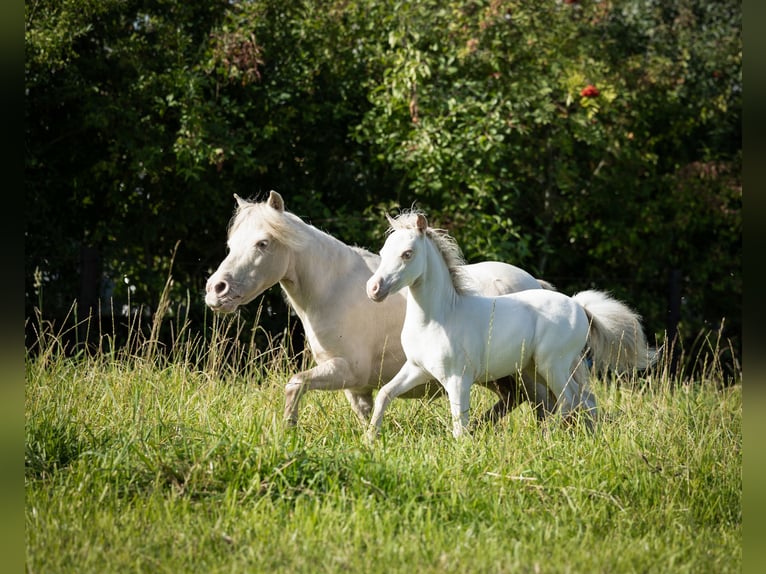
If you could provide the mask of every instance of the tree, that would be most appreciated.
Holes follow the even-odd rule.
[[[549,279],[566,292],[589,287],[610,289],[640,310],[658,337],[677,326],[667,319],[669,278],[681,274],[681,329],[689,340],[703,330],[717,330],[722,317],[728,317],[724,335],[739,345],[741,277],[741,188],[739,176],[741,141],[741,44],[739,3],[636,1],[609,3],[419,2],[398,7],[388,46],[375,53],[386,73],[370,87],[372,106],[359,130],[360,137],[375,142],[386,162],[404,173],[410,195],[430,207],[457,236],[471,259],[489,257],[510,260]],[[730,301],[725,312],[713,299]]]
[[[94,276],[105,283],[95,288],[120,303],[156,304],[175,242],[183,241],[178,261],[182,275],[201,272],[199,260],[210,251],[207,233],[224,210],[224,198],[212,192],[213,179],[191,187],[177,164],[174,146],[182,120],[179,102],[194,86],[196,78],[190,70],[226,2],[201,5],[170,1],[140,2],[73,0],[54,2],[43,0],[26,4],[26,83],[27,285],[27,316],[32,305],[41,304],[54,316],[64,314],[75,299],[92,286],[80,285],[81,265],[97,266]]]
[[[701,330],[716,330],[722,318],[738,359],[741,304],[741,13],[738,2],[631,0],[533,3],[503,0],[391,2],[387,0],[278,2],[271,0],[190,4],[176,1],[43,1],[27,4],[26,116],[27,236],[27,316],[38,305],[41,284],[45,309],[58,314],[84,295],[78,265],[102,261],[102,296],[152,306],[163,289],[175,244],[181,241],[173,266],[173,300],[188,301],[197,317],[204,315],[201,295],[206,277],[223,256],[225,224],[234,209],[233,193],[256,198],[275,188],[287,198],[288,208],[347,242],[378,250],[386,227],[382,212],[417,205],[456,236],[469,260],[500,259],[525,267],[569,293],[591,287],[609,290],[643,313],[648,330],[661,338],[676,322],[669,320],[668,285],[680,288],[680,337],[690,344]],[[287,317],[279,293],[267,293],[274,329]]]

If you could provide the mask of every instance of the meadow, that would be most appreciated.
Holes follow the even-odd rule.
[[[126,345],[112,351],[109,335],[98,335],[105,345],[73,354],[63,347],[64,334],[41,324],[38,340],[26,357],[25,422],[25,558],[27,573],[190,572],[488,572],[554,573],[603,572],[740,572],[742,568],[742,374],[734,384],[724,385],[715,359],[694,375],[669,376],[666,361],[647,373],[594,376],[592,382],[604,416],[593,432],[551,421],[540,426],[526,404],[495,425],[478,427],[471,437],[453,439],[447,399],[395,400],[388,409],[379,441],[370,447],[342,392],[308,393],[303,399],[299,426],[290,429],[283,424],[284,386],[291,374],[311,361],[307,353],[289,354],[277,341],[237,343],[237,319],[211,321],[212,338],[204,342],[187,335],[180,321],[171,347],[159,345],[154,328],[146,337],[135,332]],[[484,388],[472,389],[472,413],[480,412],[495,400]]]

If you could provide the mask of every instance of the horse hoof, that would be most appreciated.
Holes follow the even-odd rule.
[[[372,446],[376,441],[377,437],[377,432],[373,430],[369,430],[365,433],[364,437],[364,441],[368,446]]]

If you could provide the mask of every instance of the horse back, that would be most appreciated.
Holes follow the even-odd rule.
[[[478,263],[465,265],[464,272],[471,280],[467,282],[470,286],[470,291],[474,293],[489,296],[499,295],[531,289],[539,289],[543,286],[530,274],[521,268],[505,263],[497,261],[484,261]]]

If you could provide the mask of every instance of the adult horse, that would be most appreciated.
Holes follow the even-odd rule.
[[[393,398],[431,379],[437,379],[449,396],[454,436],[461,436],[468,423],[470,389],[473,384],[521,373],[545,385],[554,409],[567,418],[580,409],[593,421],[596,415],[596,400],[589,387],[589,371],[584,365],[584,354],[589,348],[597,365],[617,360],[621,368],[647,368],[655,359],[657,353],[647,346],[638,315],[625,305],[602,292],[591,290],[570,297],[557,291],[531,290],[490,297],[466,291],[464,287],[465,269],[460,251],[453,238],[429,227],[423,213],[411,212],[390,220],[391,232],[381,250],[381,262],[366,286],[368,297],[375,302],[385,302],[390,295],[408,287],[406,315],[401,335],[406,361],[396,375],[378,391],[368,431],[368,439],[374,439],[380,428],[384,411]]]
[[[272,190],[266,202],[249,202],[235,195],[237,207],[228,230],[228,254],[207,281],[205,302],[215,312],[228,313],[251,301],[277,282],[302,323],[315,366],[292,376],[286,386],[285,420],[291,424],[297,424],[300,398],[308,390],[343,390],[355,412],[366,425],[373,405],[373,392],[398,371],[405,359],[400,339],[407,299],[403,293],[390,297],[383,305],[370,302],[365,293],[365,284],[379,264],[379,256],[360,248],[350,246],[309,224],[286,210],[282,197]],[[517,267],[498,262],[484,262],[465,266],[467,290],[492,295],[550,286]],[[484,415],[484,419],[497,420],[527,396],[536,397],[537,391],[532,385],[520,393],[513,377],[496,381],[486,381],[485,386],[499,395],[497,403]],[[410,390],[408,397],[424,397],[425,386]],[[544,416],[544,405],[534,404],[538,417]]]

